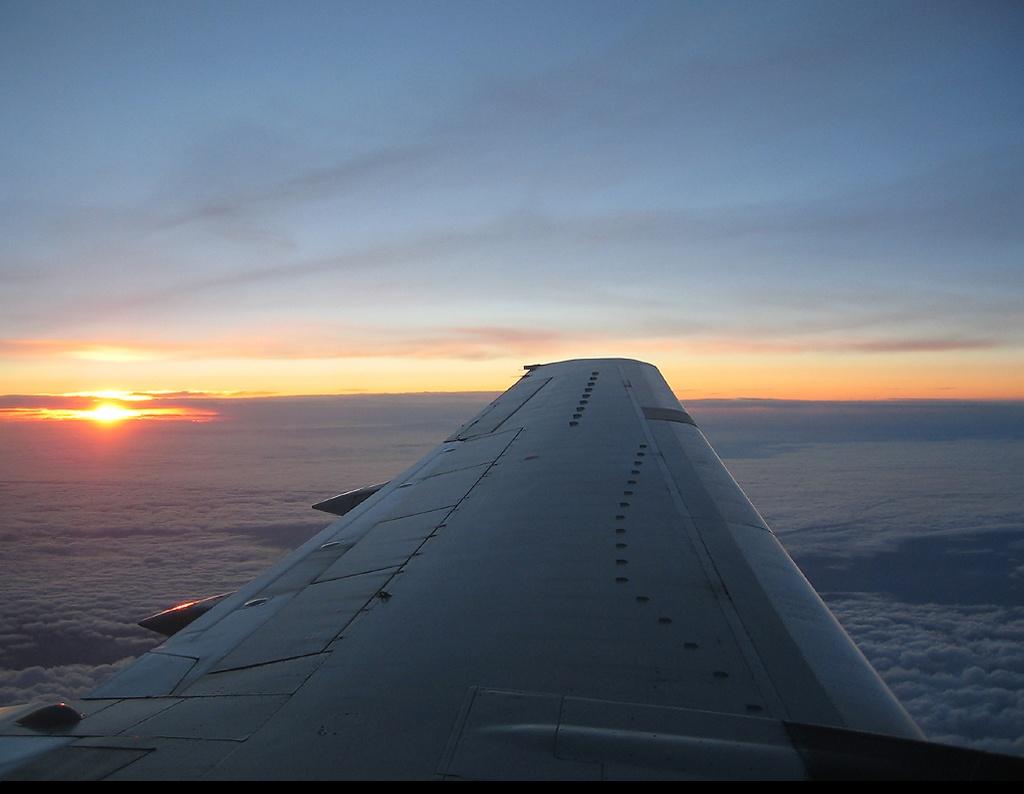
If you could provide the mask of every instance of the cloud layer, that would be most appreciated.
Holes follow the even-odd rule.
[[[6,597],[0,603],[0,704],[81,695],[158,641],[134,622],[181,600],[228,591],[252,578],[327,523],[308,505],[335,492],[392,477],[487,402],[487,394],[230,399],[194,395],[190,398],[221,413],[216,423],[134,422],[111,431],[85,423],[1,423],[0,498],[7,507],[0,528]],[[906,406],[732,401],[687,404],[712,438],[729,436],[719,447],[738,479],[857,642],[931,738],[1005,752],[1021,752],[1024,733],[1024,511],[1019,484],[1021,441],[1015,426],[975,405],[982,422],[949,430],[971,407],[958,404]],[[860,439],[866,427],[876,434],[869,443]],[[803,424],[803,434],[781,441]]]
[[[827,602],[886,682],[931,739],[995,752],[1024,754],[1024,608],[994,605],[958,606],[930,604],[908,604],[869,594],[833,596]]]

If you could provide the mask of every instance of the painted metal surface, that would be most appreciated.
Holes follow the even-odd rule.
[[[138,622],[139,626],[169,637],[177,633],[204,614],[230,593],[224,593],[179,604],[147,617]]]
[[[46,758],[72,776],[94,757],[98,774],[127,778],[445,778],[801,777],[810,768],[785,726],[800,723],[918,740],[920,733],[793,564],[653,366],[629,360],[601,359],[533,366],[517,384],[417,464],[363,500],[278,565],[222,602],[93,694],[104,709],[84,719],[58,748],[40,744],[31,766],[9,765],[4,775],[46,774]],[[191,762],[175,766],[173,757],[187,751]]]
[[[313,509],[341,516],[353,509],[388,484],[380,483],[375,485],[365,486],[351,490],[312,505]]]

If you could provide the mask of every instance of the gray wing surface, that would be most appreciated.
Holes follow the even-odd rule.
[[[75,705],[86,717],[72,726],[40,732],[6,721],[0,745],[9,777],[216,778],[433,778],[800,777],[831,770],[821,761],[866,741],[873,755],[923,753],[920,733],[790,559],[653,366],[629,360],[575,360],[532,367],[514,386],[410,469],[375,491],[288,557]]]

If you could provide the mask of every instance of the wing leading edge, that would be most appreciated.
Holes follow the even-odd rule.
[[[929,745],[781,547],[654,367],[636,361],[600,358],[534,366],[516,384],[410,469],[357,501],[326,529],[262,576],[221,602],[85,699],[72,704],[86,715],[74,725],[41,732],[17,724],[14,711],[0,727],[0,761],[8,777],[423,778],[794,777],[849,774],[955,776],[1021,774],[1014,760]]]

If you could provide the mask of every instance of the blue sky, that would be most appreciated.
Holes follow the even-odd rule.
[[[905,396],[1020,397],[1024,384],[1009,373],[1022,364],[1024,105],[1024,13],[1016,3],[174,3],[4,3],[0,4],[0,84],[6,121],[0,128],[0,377],[18,394],[107,387],[245,389],[303,392],[505,387],[512,365],[535,359],[616,354],[656,360],[675,382],[721,382],[726,396]],[[771,378],[832,383],[828,394],[787,390]],[[755,355],[761,392],[740,377]],[[407,362],[405,382],[379,376]],[[910,379],[910,392],[892,393],[898,376]]]

